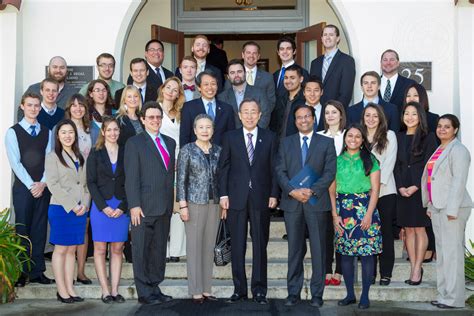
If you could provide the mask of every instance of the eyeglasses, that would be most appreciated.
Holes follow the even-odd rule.
[[[154,48],[150,48],[146,51],[153,53],[158,52],[163,52],[163,49],[160,48],[156,49]]]
[[[150,116],[146,116],[144,117],[150,120],[158,120],[158,121],[162,119],[162,116],[160,115],[148,115]]]
[[[103,89],[95,88],[97,89],[93,89],[92,91],[98,93],[107,93],[107,89]]]
[[[103,64],[99,64],[98,67],[103,68],[114,68],[115,65],[113,64],[107,64],[101,63]]]
[[[296,118],[296,120],[300,121],[312,118],[313,116],[311,114],[307,114],[303,116],[298,116],[294,117]]]

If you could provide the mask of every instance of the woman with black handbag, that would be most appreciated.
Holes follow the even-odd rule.
[[[219,220],[219,216],[216,171],[221,150],[219,146],[211,143],[213,132],[213,120],[206,114],[199,114],[194,121],[194,130],[197,140],[182,147],[179,154],[177,168],[177,200],[180,206],[180,215],[185,224],[188,284],[188,289],[194,303],[201,304],[206,300],[217,300],[217,298],[211,295],[211,285],[213,270],[214,249]]]

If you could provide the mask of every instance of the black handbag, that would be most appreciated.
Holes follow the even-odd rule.
[[[230,233],[227,229],[225,220],[221,218],[219,225],[218,232],[216,238],[216,242],[214,250],[214,262],[216,266],[224,266],[231,262],[231,242]]]

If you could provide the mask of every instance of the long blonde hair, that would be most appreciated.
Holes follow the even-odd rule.
[[[117,112],[117,117],[118,119],[123,117],[127,115],[127,106],[125,103],[127,92],[131,91],[135,93],[139,98],[139,103],[137,108],[136,111],[137,116],[140,116],[140,112],[142,107],[142,100],[141,95],[139,91],[135,86],[131,85],[127,85],[123,90],[120,100],[120,104],[119,108]]]
[[[120,132],[120,126],[116,118],[115,118],[111,116],[103,116],[103,120],[98,137],[98,138],[95,145],[95,149],[98,150],[104,148],[105,144],[105,138],[104,134],[108,126],[113,122],[115,122]]]
[[[175,117],[178,122],[180,121],[181,110],[185,101],[184,88],[183,90],[182,84],[179,78],[175,76],[174,76],[165,80],[165,81],[160,88],[157,101],[161,104],[163,104],[163,89],[170,81],[174,81],[178,84],[179,92],[178,96],[174,102],[172,107],[169,111],[172,115],[173,113]]]

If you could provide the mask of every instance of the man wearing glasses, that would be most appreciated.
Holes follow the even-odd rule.
[[[96,63],[99,75],[98,74],[98,79],[104,80],[109,86],[112,96],[114,96],[117,90],[124,88],[124,84],[118,81],[111,79],[114,73],[115,67],[115,59],[112,54],[106,53],[101,53],[96,59]],[[80,89],[79,93],[85,96],[87,93],[87,89],[89,82]]]
[[[126,194],[130,209],[134,279],[139,303],[146,304],[159,304],[171,301],[172,297],[162,293],[159,286],[164,279],[165,275],[167,239],[169,234],[170,220],[173,208],[174,188],[175,152],[176,142],[171,138],[160,133],[163,112],[159,104],[153,100],[144,104],[141,114],[141,120],[145,128],[144,132],[132,137],[127,141],[125,149],[125,171],[127,175],[125,183]]]

